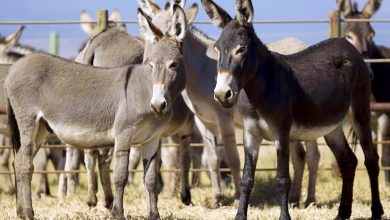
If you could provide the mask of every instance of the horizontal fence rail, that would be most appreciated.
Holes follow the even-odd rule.
[[[40,148],[45,149],[64,149],[69,147],[72,148],[74,147],[64,144],[51,145],[45,144],[40,147]],[[176,147],[178,148],[182,146],[182,145],[174,143],[165,143],[161,144],[161,147]],[[380,144],[384,145],[385,144],[386,145],[382,147],[390,147],[390,145],[386,144],[390,144],[390,140],[385,140],[381,141],[375,141],[372,143],[376,144]],[[204,143],[191,143],[189,146],[195,148],[204,147],[207,145]],[[262,142],[261,147],[275,147],[275,144],[266,142],[268,143],[263,143]],[[11,149],[14,148],[10,145],[0,145],[0,150],[3,149]],[[88,150],[100,149],[113,148],[113,146],[101,146],[103,147],[95,148],[88,148]],[[238,147],[244,147],[244,143],[239,143],[235,145]],[[130,147],[134,148],[138,148],[143,146],[141,145],[133,145]],[[327,146],[327,144],[325,143],[317,143],[318,146]],[[217,144],[216,146],[218,147],[222,147],[225,145],[221,144]],[[349,145],[354,145],[354,143],[349,143]]]
[[[56,170],[48,171],[44,170],[40,170],[38,171],[34,171],[34,174],[83,174],[87,173],[86,170],[72,170],[68,171],[64,170]],[[277,169],[275,168],[258,168],[254,170],[257,172],[268,172],[277,171]],[[181,170],[179,169],[162,169],[159,171],[163,173],[176,172],[181,172]],[[209,172],[209,169],[203,168],[199,169],[189,169],[190,172]],[[129,172],[132,173],[142,173],[145,171],[137,169],[133,170],[130,169]],[[320,168],[317,170],[322,171],[334,171],[334,168]],[[12,175],[15,173],[13,172],[0,172],[0,175]],[[221,172],[230,172],[230,169],[226,168],[222,168],[218,171]],[[357,171],[364,171],[367,169],[365,168],[356,168]],[[390,170],[390,167],[382,167],[381,170]],[[110,170],[110,173],[113,173],[113,170]],[[241,173],[244,169],[240,169]]]
[[[0,21],[0,25],[66,25],[89,24],[94,24],[98,22],[94,21],[83,22],[75,20],[70,20],[66,21]],[[296,19],[294,20],[256,20],[252,23],[258,25],[263,24],[327,24],[331,23],[331,19]],[[390,23],[390,19],[344,19],[338,18],[339,23],[346,22],[360,22],[383,23]],[[371,103],[371,110],[379,112],[390,112],[390,103]],[[38,170],[33,173],[36,174],[51,174],[74,173],[86,173],[86,170],[73,170],[69,171],[61,170],[48,171]],[[390,59],[365,59],[365,63],[390,63]],[[57,145],[43,145],[41,148],[63,149],[69,146],[62,144]],[[108,23],[133,24],[138,24],[138,20],[125,20],[116,22],[110,21]],[[263,172],[276,171],[276,168],[258,168],[255,172]],[[198,21],[193,22],[193,24],[204,25],[213,24],[209,21]],[[180,172],[180,169],[162,169],[161,172]],[[206,145],[202,143],[191,143],[190,147],[203,147]],[[210,171],[207,169],[190,169],[190,172],[205,172]],[[390,140],[385,140],[373,142],[376,144],[390,144]],[[162,144],[161,147],[179,147],[179,144]],[[10,146],[5,145],[0,147],[0,150],[13,148]],[[272,143],[264,143],[260,146],[276,146]],[[145,171],[142,170],[129,170],[129,172],[137,173]],[[333,170],[333,168],[322,168],[318,170],[328,171]],[[0,172],[0,175],[10,174],[14,174],[14,172]],[[390,167],[382,167],[381,170],[390,170]],[[5,110],[0,108],[0,114],[5,114]],[[230,171],[230,169],[220,169],[220,172]],[[11,66],[11,64],[0,64],[0,68],[2,66]],[[357,170],[367,170],[364,168],[357,168]],[[242,142],[236,145],[242,147]],[[324,143],[318,143],[318,145],[327,145]],[[135,145],[131,147],[142,147],[139,145]],[[216,145],[220,147],[224,145]],[[382,145],[387,147],[390,145]],[[112,148],[110,146],[104,148]]]
[[[96,21],[89,21],[70,20],[66,21],[0,21],[0,25],[66,25],[81,24],[96,23]],[[329,19],[297,19],[293,20],[255,20],[251,23],[256,24],[290,24],[321,23],[329,23]],[[340,19],[341,22],[361,22],[382,23],[390,23],[390,19]],[[138,24],[138,20],[123,20],[121,21],[109,21],[112,23]],[[203,21],[199,20],[192,23],[195,24],[205,24],[209,25],[213,24],[207,20]]]

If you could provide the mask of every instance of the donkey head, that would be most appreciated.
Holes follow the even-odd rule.
[[[97,34],[96,29],[96,23],[89,23],[94,21],[93,20],[91,16],[89,15],[87,11],[83,10],[80,14],[80,21],[83,22],[90,22],[88,23],[81,23],[81,27],[84,32],[87,33],[89,38],[91,38],[95,36]],[[112,22],[109,23],[109,28],[116,27],[120,30],[121,30],[126,32],[126,25],[121,23],[112,23],[115,22],[119,22],[122,20],[120,11],[117,9],[115,9],[111,14],[108,20]]]
[[[166,114],[169,110],[172,102],[180,93],[185,87],[186,80],[183,57],[182,54],[182,43],[184,39],[186,31],[186,19],[185,14],[181,7],[176,4],[173,8],[173,13],[171,21],[172,25],[169,31],[164,33],[152,23],[141,9],[138,10],[138,20],[146,42],[145,48],[144,61],[145,64],[149,64],[152,68],[153,92],[151,103],[152,110],[159,116]]]
[[[170,30],[171,26],[172,26],[172,22],[171,22],[174,10],[174,6],[177,5],[184,9],[185,0],[172,0],[172,2],[168,1],[165,6],[165,10],[163,10],[155,3],[151,0],[138,0],[139,6],[147,15],[152,21],[154,25],[158,27],[164,33]],[[195,2],[191,7],[186,10],[185,13],[187,24],[191,24],[195,19],[198,10],[198,6]]]
[[[6,53],[13,47],[17,44],[24,29],[24,26],[21,26],[18,31],[14,33],[9,35],[9,36],[2,38],[0,38],[0,54]]]
[[[254,73],[258,63],[258,58],[256,46],[259,41],[252,26],[253,14],[253,8],[251,0],[237,0],[236,6],[237,14],[236,18],[234,19],[225,11],[211,0],[202,0],[203,7],[211,19],[212,23],[218,27],[223,28],[223,30],[220,37],[215,44],[215,48],[218,54],[218,63],[217,67],[218,73],[217,80],[217,84],[214,91],[214,98],[225,107],[231,107],[234,105],[235,99],[240,89],[242,89]]]
[[[369,22],[345,22],[344,31],[344,36],[350,43],[354,45],[357,50],[364,56],[368,58],[371,54],[375,46],[373,39],[375,32]],[[357,19],[367,19],[371,18],[373,14],[375,14],[380,7],[382,0],[368,0],[364,7],[362,11],[358,11],[358,6],[356,2],[352,5],[351,0],[339,0],[337,1],[339,9],[343,14],[344,18]]]

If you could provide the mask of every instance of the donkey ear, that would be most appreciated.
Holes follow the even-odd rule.
[[[383,0],[368,0],[363,9],[362,14],[367,18],[371,18],[379,9],[381,5],[382,1]]]
[[[237,0],[236,2],[236,6],[237,16],[236,18],[238,22],[242,25],[249,25],[252,23],[253,19],[254,12],[252,2],[251,0]]]
[[[351,0],[337,0],[338,7],[339,9],[343,14],[343,15],[345,18],[348,17],[353,14],[353,10]]]
[[[170,1],[167,1],[164,7],[165,10],[169,10],[171,5]]]
[[[0,43],[4,45],[6,45],[6,50],[12,47],[17,44],[25,27],[23,26],[21,26],[17,32],[11,34],[3,39],[2,40]]]
[[[214,2],[213,0],[201,0],[203,7],[206,13],[207,13],[211,20],[214,25],[221,28],[224,28],[228,22],[229,23],[232,19],[232,18],[228,13],[215,3]]]
[[[187,24],[185,12],[183,10],[179,5],[175,4],[174,4],[172,8],[173,8],[172,19],[171,24],[172,24],[170,29],[169,32],[170,36],[175,38],[177,41],[182,42],[184,39],[186,32],[186,28]]]
[[[197,15],[198,11],[198,6],[195,2],[191,7],[186,10],[185,13],[187,21],[187,24],[191,24],[195,19]]]
[[[156,13],[160,10],[159,6],[154,2],[150,0],[138,0],[139,7],[143,10],[144,14],[148,16],[149,18],[153,18]]]
[[[111,21],[117,22],[122,21],[121,13],[120,13],[119,9],[114,9],[109,18],[110,22]]]
[[[148,18],[144,12],[139,7],[138,12],[138,19],[141,30],[141,33],[144,37],[145,41],[149,42],[150,43],[155,43],[159,41],[163,36],[162,32],[156,27],[153,24]]]
[[[96,25],[92,23],[81,23],[81,27],[84,32],[87,33],[89,37],[94,37],[92,36],[96,35]],[[82,10],[80,14],[80,21],[83,22],[93,22],[93,20],[91,16],[90,16],[86,10]]]
[[[170,0],[172,1],[171,4],[171,5],[175,5],[176,4],[180,6],[182,8],[184,8],[186,1],[187,0]]]

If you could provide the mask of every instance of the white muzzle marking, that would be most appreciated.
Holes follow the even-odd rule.
[[[216,86],[214,90],[214,95],[221,101],[227,101],[229,100],[225,100],[225,97],[228,91],[229,91],[233,92],[231,86],[230,86],[233,80],[233,77],[228,73],[224,72],[222,73],[218,73],[217,78],[217,82]]]
[[[151,101],[151,105],[154,111],[159,114],[165,112],[165,111],[167,108],[167,101],[165,97],[166,91],[165,85],[161,84],[154,84],[153,87],[153,92]]]

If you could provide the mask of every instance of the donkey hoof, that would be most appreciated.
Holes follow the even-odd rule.
[[[113,197],[109,197],[111,198],[107,198],[105,201],[105,205],[104,205],[107,209],[111,210],[113,206]]]
[[[244,214],[239,212],[239,213],[236,214],[235,219],[236,220],[246,220],[247,218],[248,217]]]
[[[182,191],[181,196],[181,200],[186,206],[187,204],[187,206],[192,204],[191,198],[191,194],[189,189],[188,188],[186,189],[183,191]]]
[[[25,210],[26,218],[30,220],[33,220],[34,218],[34,212],[32,208],[26,208]]]
[[[114,211],[113,209],[112,214],[113,219],[120,220],[126,220],[126,219],[123,213],[118,213],[114,212]]]
[[[372,219],[375,220],[373,219],[377,220],[376,219],[380,220],[382,215],[384,214],[384,211],[382,205],[379,203],[378,205],[374,205],[371,207],[372,211]]]
[[[151,220],[160,220],[161,219],[159,213],[158,212],[156,213],[150,213],[149,218]]]
[[[97,204],[97,197],[95,196],[91,196],[93,197],[89,197],[87,201],[87,205],[90,207],[95,207]]]

